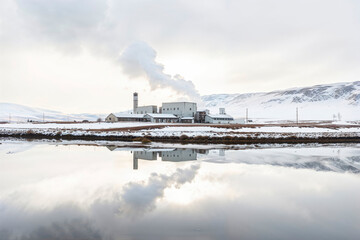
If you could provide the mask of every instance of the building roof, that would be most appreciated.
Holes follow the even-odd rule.
[[[153,118],[172,118],[176,119],[179,117],[174,116],[176,115],[170,114],[159,114],[153,113],[149,113],[145,115],[152,117]]]
[[[215,114],[217,115],[213,114],[209,114],[206,116],[213,118],[229,118],[233,119],[233,117],[229,115],[225,114]]]
[[[115,117],[120,118],[144,118],[144,114],[119,114]]]
[[[193,120],[195,118],[193,117],[183,117],[180,119],[185,120]]]

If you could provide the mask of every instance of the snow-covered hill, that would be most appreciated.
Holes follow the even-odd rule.
[[[360,120],[360,81],[349,83],[342,83],[323,85],[318,85],[310,87],[289,89],[281,91],[275,91],[267,93],[224,94],[216,94],[203,96],[202,99],[204,107],[199,107],[209,109],[213,113],[217,113],[220,107],[225,107],[227,113],[237,118],[241,118],[245,117],[246,108],[248,108],[249,118],[255,121],[271,121],[275,120],[292,121],[296,120],[296,108],[298,108],[299,116],[299,120]],[[75,121],[88,120],[95,121],[98,117],[105,118],[105,114],[67,114],[60,112],[46,109],[34,108],[16,104],[8,103],[0,103],[0,121],[8,121],[10,114],[12,121],[25,121],[29,120],[38,121],[42,121],[44,116],[46,121]]]
[[[58,111],[48,110],[49,109],[34,108],[17,104],[7,103],[0,103],[0,121],[9,121],[9,117],[12,122],[24,122],[28,120],[37,121],[43,121],[43,117],[45,121],[72,121],[77,120],[75,121],[87,120],[94,121],[100,117],[104,117],[103,115],[95,114],[66,114]]]
[[[318,85],[310,87],[300,88],[296,88],[280,91],[276,91],[265,93],[226,94],[216,94],[203,96],[202,98],[205,108],[209,109],[213,112],[218,112],[218,107],[225,107],[228,114],[238,117],[245,117],[246,112],[246,108],[248,108],[249,119],[276,120],[296,120],[296,109],[298,106],[299,116],[299,120],[335,120],[356,120],[360,120],[360,81],[348,83],[341,83],[322,85]]]

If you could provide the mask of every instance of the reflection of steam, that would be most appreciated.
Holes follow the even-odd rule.
[[[147,184],[131,183],[124,187],[124,192],[122,198],[123,202],[120,211],[124,212],[133,213],[142,213],[154,209],[156,200],[162,197],[165,189],[172,186],[179,187],[184,184],[193,180],[199,168],[199,165],[193,165],[187,169],[177,169],[176,172],[169,176],[163,175],[159,175],[155,173],[152,174]]]
[[[150,86],[152,89],[163,88],[169,87],[170,88],[179,94],[188,96],[191,100],[200,100],[200,96],[191,80],[189,82],[179,75],[171,76],[164,73],[164,66],[160,64],[155,61],[156,55],[156,51],[144,42],[135,42],[126,48],[121,55],[119,60],[122,66],[124,73],[132,77],[137,77],[145,75],[149,81]]]
[[[186,169],[177,169],[172,175],[164,175],[153,173],[145,184],[135,183],[130,183],[126,185],[121,193],[113,193],[113,197],[108,200],[98,199],[93,202],[89,209],[83,209],[71,204],[66,204],[57,207],[48,212],[46,211],[25,212],[24,209],[18,208],[11,204],[13,199],[7,204],[4,202],[0,203],[0,240],[24,240],[67,239],[71,240],[80,239],[112,239],[111,235],[118,227],[119,221],[123,221],[117,213],[118,212],[124,214],[128,217],[141,215],[146,212],[155,209],[155,203],[157,199],[163,197],[165,189],[172,186],[179,188],[184,184],[193,180],[200,166],[198,165],[193,165]],[[15,197],[20,197],[14,194]]]

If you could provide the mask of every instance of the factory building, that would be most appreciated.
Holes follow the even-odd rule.
[[[138,93],[136,92],[134,93],[133,94],[133,114],[142,114],[153,113],[157,113],[157,107],[156,105],[138,106]]]
[[[107,122],[118,122],[122,121],[129,122],[134,121],[141,122],[146,121],[143,114],[120,114],[117,116],[116,116],[112,113],[105,118],[106,123]]]
[[[153,113],[157,113],[157,106],[155,105],[151,105],[147,106],[142,106],[138,107],[135,109],[134,114],[142,114]]]
[[[159,123],[174,123],[178,122],[185,123],[231,123],[235,120],[231,116],[227,115],[224,108],[220,108],[220,113],[216,115],[210,114],[209,110],[201,111],[197,111],[197,104],[194,102],[168,102],[162,103],[162,107],[159,107],[159,112],[157,111],[158,109],[156,105],[152,105],[138,106],[138,94],[136,91],[133,95],[133,110],[132,114],[120,114],[116,116],[112,113],[106,117],[105,122],[130,121],[140,121]]]
[[[224,108],[220,108],[219,110],[219,114],[207,114],[205,117],[205,123],[219,123],[217,124],[232,123],[234,120],[235,119],[231,116],[226,114]]]
[[[195,122],[198,123],[205,123],[205,119],[206,115],[210,114],[210,111],[208,110],[200,110],[196,112],[195,117]]]
[[[162,103],[162,113],[173,114],[181,118],[184,117],[195,117],[195,115],[197,111],[197,104],[193,102],[165,102],[167,103]]]

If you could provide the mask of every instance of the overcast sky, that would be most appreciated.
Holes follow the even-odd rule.
[[[204,0],[184,0],[178,1],[154,0],[0,0],[0,102],[8,102],[63,111],[69,113],[86,112],[107,113],[127,110],[132,108],[132,93],[138,90],[140,105],[183,99],[195,99],[201,95],[217,93],[235,93],[258,92],[327,83],[358,81],[360,74],[360,1],[356,0]]]

